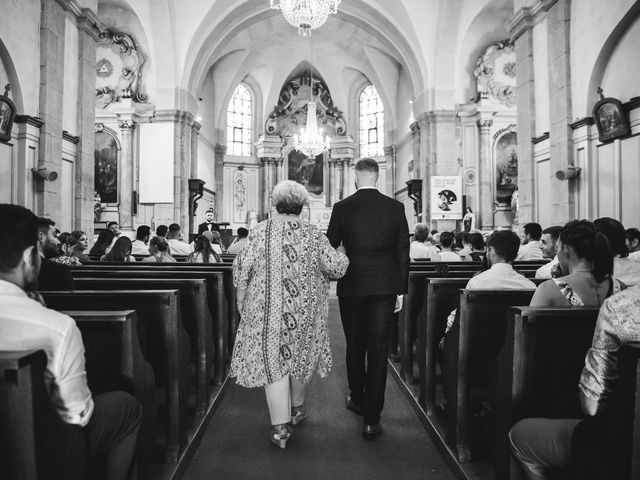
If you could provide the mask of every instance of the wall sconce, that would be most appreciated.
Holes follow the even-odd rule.
[[[556,178],[561,181],[568,180],[576,179],[580,176],[581,168],[573,166],[568,166],[567,168],[556,171]]]
[[[58,177],[58,173],[55,171],[48,172],[47,167],[41,167],[39,168],[32,168],[31,170],[36,180],[51,181],[55,181]]]

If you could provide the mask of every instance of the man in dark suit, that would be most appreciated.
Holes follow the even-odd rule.
[[[356,193],[334,205],[327,235],[334,249],[342,244],[350,261],[346,275],[338,281],[337,290],[341,316],[347,344],[347,372],[350,394],[347,398],[347,408],[364,416],[363,438],[370,440],[381,434],[380,416],[383,406],[387,372],[387,360],[394,313],[402,307],[402,294],[407,293],[409,262],[409,233],[404,208],[401,203],[382,194],[376,189],[379,167],[375,160],[366,158],[359,161],[355,168]]]
[[[198,229],[198,235],[202,235],[203,231],[219,231],[219,224],[213,222],[214,218],[214,211],[210,209],[205,212],[205,222],[199,224]]]

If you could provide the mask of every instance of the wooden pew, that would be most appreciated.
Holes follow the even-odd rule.
[[[445,338],[445,365],[443,379],[448,408],[448,429],[447,440],[461,463],[471,461],[471,453],[468,440],[468,422],[470,414],[470,391],[472,387],[486,388],[486,372],[488,364],[498,356],[504,341],[507,324],[507,311],[513,306],[529,304],[535,290],[461,290],[456,320]]]
[[[624,403],[622,405],[623,423],[630,427],[628,434],[628,451],[624,452],[629,458],[629,479],[636,479],[640,478],[640,343],[623,345],[619,353],[619,363],[621,376],[621,380],[619,384],[620,394],[624,399]]]
[[[139,480],[148,478],[154,435],[155,407],[155,383],[153,370],[142,354],[137,333],[137,313],[131,309],[124,311],[61,311],[74,319],[81,332],[85,349],[86,368],[88,385],[93,395],[116,390],[125,391],[133,395],[142,405],[142,416],[136,452],[137,472]]]
[[[582,418],[577,388],[586,353],[591,344],[599,307],[550,308],[515,307],[509,309],[505,341],[492,372],[489,388],[489,400],[491,408],[489,419],[489,432],[494,468],[497,479],[517,478],[517,465],[511,463],[511,453],[508,437],[509,430],[518,420],[529,417]]]
[[[192,357],[196,367],[196,416],[203,416],[208,405],[210,372],[214,355],[212,333],[213,320],[208,305],[207,299],[206,284],[204,279],[130,278],[128,272],[120,278],[107,278],[83,277],[74,279],[76,289],[83,290],[123,290],[176,289],[180,291],[180,302],[181,314],[186,330],[190,337]]]
[[[165,458],[168,463],[176,463],[186,440],[186,399],[188,392],[188,367],[190,346],[188,337],[183,326],[180,311],[178,290],[119,290],[117,291],[102,291],[40,292],[49,308],[57,310],[94,310],[98,309],[111,310],[115,308],[136,310],[138,315],[138,332],[142,351],[145,357],[153,367],[156,375],[156,383],[166,386],[167,418],[167,435],[165,447]]]
[[[2,479],[11,480],[42,480],[62,478],[73,480],[82,480],[85,475],[86,464],[84,460],[86,451],[84,434],[81,427],[64,423],[50,402],[44,377],[47,361],[44,350],[31,350],[14,352],[0,352],[0,471]]]

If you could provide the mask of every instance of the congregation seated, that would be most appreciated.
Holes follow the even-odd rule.
[[[194,252],[188,255],[186,261],[188,263],[217,263],[222,261],[219,255],[212,247],[211,243],[205,235],[207,233],[212,234],[208,231],[205,231],[202,235],[196,238],[195,243]]]
[[[626,243],[629,253],[629,258],[637,262],[640,262],[640,231],[636,228],[630,228],[626,230]]]
[[[427,225],[419,223],[414,227],[414,236],[410,246],[409,255],[412,261],[419,259],[426,259],[430,261],[440,261],[439,250],[432,244],[432,238],[429,232]]]
[[[142,225],[137,228],[136,235],[136,239],[132,243],[131,255],[149,255],[148,243],[150,239],[151,234],[151,230],[149,226],[145,225]]]
[[[156,229],[156,237],[160,237],[161,239],[166,240],[167,233],[168,231],[168,227],[165,225],[159,225]]]
[[[558,241],[558,248],[559,270],[563,273],[559,277],[548,280],[539,285],[531,301],[530,307],[599,306],[609,296],[626,287],[617,278],[613,278],[613,259],[610,253],[607,239],[602,233],[598,231],[594,224],[585,220],[568,222],[561,230]]]
[[[81,263],[86,263],[91,261],[89,256],[84,252],[88,249],[89,243],[88,237],[85,231],[77,230],[70,233],[73,240],[72,245],[71,255],[78,258]]]
[[[173,223],[168,227],[168,231],[166,237],[172,255],[189,255],[193,251],[192,247],[188,244],[180,240],[180,233],[181,229],[179,225],[175,223]]]
[[[160,236],[156,236],[149,241],[149,248],[150,256],[142,259],[142,262],[175,263],[176,259],[171,256],[169,249],[168,242],[164,238]]]
[[[512,428],[509,435],[513,452],[530,480],[546,479],[558,471],[572,472],[576,478],[587,479],[621,478],[609,469],[612,464],[606,461],[624,449],[620,442],[625,441],[616,433],[611,434],[606,428],[607,423],[606,416],[612,413],[608,407],[614,394],[618,371],[617,353],[622,345],[640,342],[640,322],[635,321],[640,315],[640,286],[635,286],[612,296],[605,300],[600,309],[591,347],[588,351],[579,384],[580,403],[587,420],[577,419],[528,418],[520,421]],[[617,461],[612,463],[619,468],[623,462]],[[594,421],[599,417],[605,420]]]
[[[114,233],[110,230],[102,230],[99,234],[97,239],[93,246],[89,252],[89,255],[99,257],[101,257],[106,254],[107,248],[109,248],[114,238]]]
[[[470,238],[470,233],[468,232],[456,233],[456,244],[457,252],[463,261],[465,261],[467,256],[472,250]]]
[[[454,234],[451,232],[442,232],[440,235],[440,242],[441,250],[439,253],[440,261],[449,262],[460,262],[461,260],[460,256],[456,253],[453,250]]]
[[[72,255],[73,248],[73,244],[74,240],[71,234],[67,232],[62,232],[58,236],[59,245],[58,250],[59,256],[51,258],[51,261],[67,265],[82,265],[81,261],[76,257]]]
[[[558,263],[558,258],[557,254],[558,250],[558,239],[562,227],[558,226],[552,226],[543,230],[541,238],[541,249],[544,258],[552,259],[548,263],[542,266],[536,271],[535,278],[542,279],[548,279],[552,278],[552,274],[557,267]]]
[[[56,258],[60,257],[59,246],[59,240],[54,236],[55,228],[55,223],[51,219],[39,217],[37,220],[38,236],[38,241],[40,248],[40,255],[42,259],[38,277],[38,290],[69,290],[73,289],[73,278],[69,266],[61,262],[52,261]]]
[[[201,234],[209,241],[212,248],[218,255],[222,255],[223,252],[221,236],[219,231],[215,230],[210,231],[206,230]],[[195,241],[192,246],[195,247]]]
[[[464,261],[470,261],[475,262],[482,261],[484,258],[486,253],[485,246],[485,242],[483,237],[481,233],[478,232],[468,233],[470,246],[470,251],[464,256],[459,252],[458,252],[461,257]]]
[[[100,261],[111,262],[136,262],[135,258],[131,254],[132,246],[132,242],[127,236],[122,236],[117,239],[110,251],[101,257]]]
[[[229,247],[228,246],[227,253],[230,254],[238,254],[244,247],[248,240],[248,236],[249,232],[245,227],[239,227],[237,231],[237,237]]]
[[[48,358],[45,377],[48,384],[50,401],[64,423],[81,427],[85,433],[84,438],[88,452],[89,469],[101,471],[102,477],[108,480],[124,480],[129,472],[135,452],[142,408],[134,397],[124,392],[108,392],[93,396],[88,388],[85,367],[85,353],[81,334],[73,319],[68,316],[47,308],[36,300],[30,298],[37,284],[40,256],[38,250],[39,237],[42,233],[42,222],[30,211],[20,206],[4,204],[0,206],[0,220],[5,228],[0,231],[0,248],[3,253],[0,263],[0,339],[0,351],[43,350]]]
[[[543,256],[541,248],[540,241],[542,234],[542,227],[537,223],[532,222],[524,225],[524,238],[523,245],[520,247],[516,261],[524,261],[541,260]]]
[[[634,261],[629,258],[629,253],[626,242],[626,233],[621,223],[613,218],[603,217],[594,221],[595,226],[607,237],[614,260],[614,268],[613,266],[614,277],[621,281],[628,286],[633,286],[640,283],[640,263]]]

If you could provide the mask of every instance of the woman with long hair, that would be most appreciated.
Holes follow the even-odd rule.
[[[115,243],[109,252],[102,257],[100,261],[111,262],[135,262],[135,258],[131,255],[132,243],[130,239],[125,236],[121,236]]]
[[[149,248],[150,256],[143,258],[141,262],[176,263],[176,259],[170,255],[170,249],[167,241],[163,237],[157,236],[149,240]]]
[[[88,248],[89,243],[87,234],[83,231],[78,230],[71,232],[72,244],[71,255],[78,258],[82,263],[89,262],[90,260],[89,256],[84,253]]]
[[[188,255],[186,262],[189,263],[216,263],[221,262],[221,259],[217,252],[213,249],[211,244],[207,237],[202,235],[195,240],[194,252]]]
[[[633,286],[640,283],[640,263],[634,261],[629,258],[629,252],[626,240],[626,232],[622,224],[618,221],[609,217],[602,217],[594,221],[595,227],[606,236],[609,242],[611,253],[613,257],[613,276],[624,283],[627,286]]]
[[[106,252],[106,250],[111,244],[113,242],[114,234],[111,230],[102,230],[99,234],[97,239],[93,246],[89,252],[89,255],[103,256]]]

